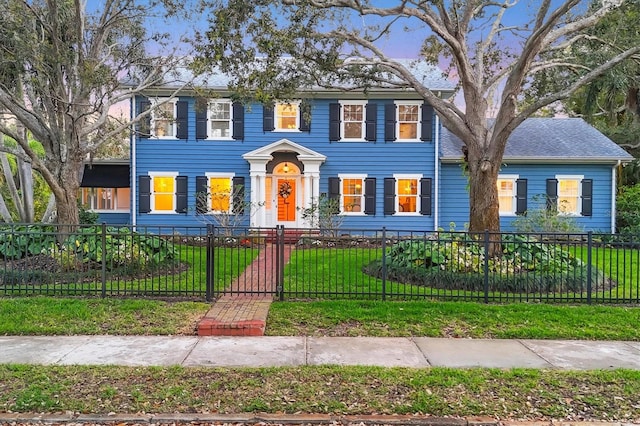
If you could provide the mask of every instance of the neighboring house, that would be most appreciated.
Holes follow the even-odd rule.
[[[184,91],[175,99],[166,98],[173,87],[159,88],[131,101],[135,114],[156,103],[160,106],[138,125],[131,141],[130,182],[131,195],[130,204],[116,204],[130,212],[128,223],[142,226],[165,225],[197,225],[207,222],[212,211],[245,214],[244,224],[259,227],[310,227],[303,217],[303,210],[312,206],[322,195],[339,201],[344,228],[382,228],[420,230],[448,229],[452,221],[462,230],[468,219],[468,201],[460,141],[440,125],[432,107],[411,91],[383,87],[362,92],[318,89],[300,93],[299,99],[266,106],[256,103],[245,105],[231,101],[224,76],[212,76],[207,89],[216,95],[205,100],[192,91]],[[585,229],[613,231],[616,166],[633,157],[580,119],[530,119],[518,128],[509,141],[499,182],[502,229],[509,230],[513,218],[536,205],[535,200],[544,193],[566,214],[574,215]],[[413,70],[430,88],[446,97],[452,95],[454,86],[441,77],[440,71],[423,66]],[[197,194],[209,194],[202,205]],[[104,187],[116,189],[116,185],[103,182]]]

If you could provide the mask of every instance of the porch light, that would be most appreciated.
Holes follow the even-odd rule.
[[[289,168],[288,163],[285,162],[284,166],[283,167],[283,171],[285,174],[289,172]]]

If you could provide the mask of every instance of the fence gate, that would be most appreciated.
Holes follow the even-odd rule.
[[[207,267],[206,271],[207,293],[207,300],[211,300],[226,294],[240,295],[250,297],[282,297],[283,268],[285,261],[291,250],[291,245],[285,243],[285,234],[283,225],[275,228],[259,228],[233,229],[217,227],[209,225],[207,231]]]

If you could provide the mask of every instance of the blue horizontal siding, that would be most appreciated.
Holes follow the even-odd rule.
[[[557,175],[582,175],[586,179],[593,179],[593,209],[592,216],[580,216],[572,217],[578,226],[585,230],[611,232],[612,165],[549,164],[504,164],[501,170],[500,174],[517,175],[523,179],[527,179],[527,187],[528,209],[544,208],[544,203],[546,192],[546,180],[553,178]],[[440,194],[440,228],[449,229],[449,223],[454,221],[457,230],[463,230],[469,219],[467,180],[463,174],[460,164],[443,164]],[[501,216],[501,230],[506,231],[514,231],[513,222],[516,218],[512,216]]]
[[[119,212],[110,213],[102,212],[98,212],[98,218],[97,223],[105,223],[108,225],[126,225],[131,224],[131,217],[129,213]]]
[[[201,223],[195,215],[195,177],[210,172],[234,173],[245,178],[246,194],[250,193],[249,163],[242,158],[243,154],[280,140],[286,139],[327,156],[327,160],[320,166],[320,193],[328,193],[328,178],[347,173],[365,174],[376,179],[377,206],[375,215],[345,217],[343,227],[375,227],[390,226],[429,230],[433,228],[433,216],[383,216],[383,179],[397,173],[419,174],[432,178],[434,174],[435,146],[432,142],[384,142],[384,104],[393,100],[369,100],[378,104],[377,117],[377,142],[329,142],[329,104],[338,100],[314,100],[311,105],[311,132],[263,132],[263,108],[261,104],[253,104],[245,108],[244,140],[195,140],[195,99],[181,97],[180,100],[189,102],[189,138],[185,140],[147,139],[137,139],[136,151],[137,165],[136,176],[145,175],[150,171],[165,172],[175,172],[188,177],[188,204],[191,210],[186,214],[136,214],[138,224],[144,225],[175,224],[180,226]]]

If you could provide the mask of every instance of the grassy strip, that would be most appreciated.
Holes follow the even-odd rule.
[[[210,304],[194,302],[176,302],[170,303],[161,301],[134,299],[73,299],[42,297],[32,297],[30,298],[8,298],[0,299],[0,335],[66,335],[83,334],[156,335],[194,334],[196,321],[202,317],[209,308]]]
[[[269,315],[266,334],[273,335],[388,336],[469,337],[476,338],[582,339],[589,340],[640,340],[640,309],[629,307],[548,305],[538,304],[514,304],[500,305],[465,302],[391,301],[319,301],[315,302],[280,302],[272,304]]]
[[[640,372],[623,371],[577,372],[479,369],[459,370],[437,368],[420,369],[334,366],[256,369],[148,368],[1,365],[0,370],[0,411],[73,411],[99,413],[174,412],[207,412],[236,413],[240,412],[360,414],[367,413],[397,414],[424,413],[440,416],[471,416],[490,415],[502,418],[537,419],[543,418],[630,421],[639,420],[640,392]]]

